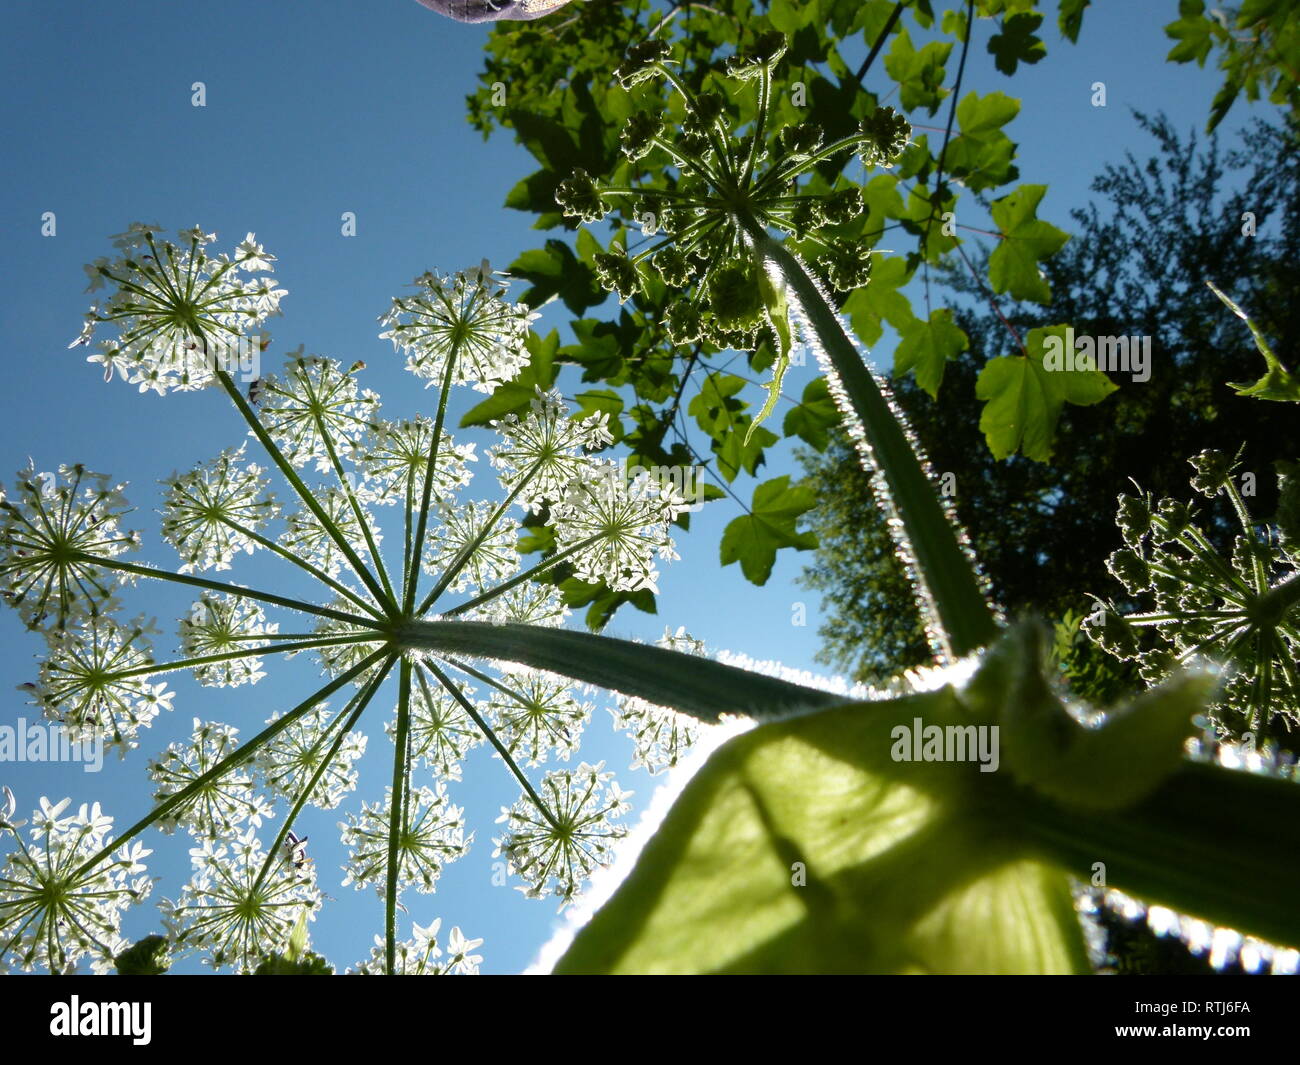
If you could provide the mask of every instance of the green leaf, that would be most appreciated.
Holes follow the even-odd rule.
[[[558,586],[563,596],[565,604],[572,607],[588,607],[585,622],[589,630],[597,632],[603,629],[622,605],[629,603],[644,613],[657,614],[657,606],[655,594],[648,589],[641,589],[634,592],[614,591],[604,584],[593,584],[571,577],[560,582]]]
[[[783,432],[786,437],[797,436],[820,452],[825,450],[829,442],[829,430],[839,423],[841,415],[830,394],[826,379],[820,376],[809,381],[804,390],[800,403],[787,411],[783,423]]]
[[[558,296],[573,314],[581,314],[586,308],[604,303],[608,295],[597,280],[593,269],[575,255],[573,249],[561,239],[550,239],[543,248],[524,252],[508,268],[512,276],[528,282],[532,285],[521,294],[520,301],[531,308],[537,308]]]
[[[1164,27],[1166,36],[1178,42],[1166,56],[1166,61],[1182,63],[1195,61],[1198,65],[1203,66],[1212,46],[1213,21],[1205,16],[1203,0],[1180,0],[1179,10],[1180,18]]]
[[[461,417],[460,427],[468,427],[486,425],[511,413],[523,415],[535,397],[538,386],[545,391],[553,385],[559,369],[554,360],[559,347],[558,333],[554,330],[544,338],[531,332],[525,342],[530,354],[530,361],[513,380],[501,383],[488,398],[474,406]]]
[[[293,960],[286,955],[274,954],[262,961],[254,971],[253,975],[334,975],[334,969],[326,959],[319,955],[308,952]]]
[[[916,319],[908,299],[900,290],[911,278],[912,273],[905,258],[894,256],[875,256],[873,263],[871,280],[867,285],[854,291],[845,302],[844,309],[856,334],[867,347],[877,344],[883,335],[883,323],[887,322],[900,333],[909,328]]]
[[[995,65],[999,71],[1009,76],[1014,74],[1019,63],[1034,64],[1041,60],[1046,53],[1045,44],[1034,33],[1043,21],[1043,16],[1038,13],[1017,13],[1008,15],[1003,19],[1000,32],[990,38],[986,50],[995,57]]]
[[[1058,25],[1061,35],[1073,43],[1077,43],[1084,12],[1090,5],[1091,0],[1060,0],[1058,19]]]
[[[1056,253],[1069,239],[1068,235],[1056,227],[1036,217],[1037,208],[1047,190],[1047,186],[1027,184],[991,204],[991,214],[1003,237],[991,255],[989,265],[989,281],[996,293],[1008,292],[1015,298],[1046,304],[1052,299],[1050,289],[1038,267],[1038,262]]]
[[[712,438],[718,441],[733,432],[738,418],[749,405],[746,401],[736,398],[737,394],[743,390],[746,383],[744,379],[732,374],[709,373],[697,395],[692,398],[688,405],[688,413],[694,417],[702,430]]]
[[[951,309],[939,308],[932,312],[928,321],[917,321],[914,327],[905,332],[896,351],[893,370],[894,376],[900,377],[914,370],[918,385],[935,399],[948,361],[970,347],[965,333],[953,323]]]
[[[944,66],[953,47],[952,42],[930,42],[917,51],[906,29],[898,31],[884,60],[886,71],[899,87],[901,106],[908,111],[924,106],[933,114],[946,94],[943,84],[945,71]]]
[[[996,458],[1002,459],[1019,450],[1027,457],[1042,462],[1050,461],[1057,422],[1064,403],[1091,405],[1100,401],[1117,388],[1100,370],[1053,368],[1048,362],[1049,338],[1056,338],[1051,350],[1062,352],[1071,333],[1064,325],[1032,330],[1026,338],[1028,356],[1005,356],[991,359],[982,370],[976,384],[976,397],[986,402],[979,421],[988,445]]]
[[[1015,179],[1019,171],[1013,166],[1016,146],[1001,129],[1019,113],[1019,101],[1000,92],[989,93],[983,97],[972,91],[958,105],[956,115],[961,132],[949,145],[945,160],[947,172],[963,179],[963,184],[976,191],[999,186]]]
[[[792,34],[807,24],[817,14],[815,5],[807,3],[807,0],[772,0],[769,12],[769,18],[773,28],[787,35]]]
[[[1300,377],[1289,372],[1276,356],[1263,334],[1246,313],[1231,299],[1211,282],[1207,281],[1207,286],[1234,314],[1246,322],[1254,338],[1256,346],[1266,361],[1267,373],[1253,384],[1228,382],[1238,395],[1273,401],[1300,402]]]
[[[151,935],[142,939],[115,956],[114,961],[117,974],[125,976],[144,975],[163,975],[170,969],[171,959],[168,940],[162,935]]]
[[[898,728],[909,733],[917,719],[944,729],[973,723],[950,688],[896,700],[838,707],[755,729],[726,743],[692,779],[620,888],[578,935],[555,969],[559,973],[1062,973],[1087,971],[1087,959],[1066,876],[1024,853],[1017,833],[970,800],[978,788],[998,785],[972,763],[893,760]]]
[[[754,584],[763,585],[769,579],[778,549],[790,547],[799,550],[808,550],[817,547],[817,538],[812,532],[799,532],[796,527],[799,518],[817,503],[811,488],[802,482],[791,485],[789,476],[781,476],[758,485],[753,493],[751,513],[733,519],[727,526],[722,537],[720,555],[723,566],[739,561],[744,576]]]

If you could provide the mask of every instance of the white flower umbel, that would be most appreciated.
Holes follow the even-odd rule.
[[[462,777],[462,761],[469,750],[484,741],[483,733],[458,701],[446,692],[431,685],[421,670],[418,685],[412,695],[409,748],[411,757],[421,762],[441,779],[458,782]],[[467,685],[460,690],[468,698],[472,698],[475,689]],[[386,726],[391,736],[395,731],[395,722]]]
[[[510,753],[522,758],[531,766],[541,765],[551,753],[565,761],[578,749],[583,728],[590,716],[592,705],[573,698],[571,683],[566,678],[522,667],[515,667],[504,671],[489,703],[489,713]]]
[[[227,842],[206,839],[191,851],[194,873],[176,901],[164,901],[165,921],[176,944],[203,950],[205,962],[218,969],[231,968],[248,974],[269,954],[285,950],[294,927],[304,912],[310,917],[320,905],[320,894],[310,873],[263,851],[251,828]]]
[[[502,435],[502,442],[490,450],[489,460],[501,473],[502,486],[520,493],[520,500],[528,510],[536,511],[549,502],[556,502],[563,498],[571,482],[590,474],[591,462],[587,454],[607,446],[612,440],[607,424],[607,415],[602,412],[580,419],[570,419],[567,408],[558,392],[544,392],[538,387],[528,412],[522,416],[513,413],[491,424]]]
[[[261,529],[277,515],[279,505],[267,491],[268,482],[260,465],[243,463],[245,448],[241,447],[224,451],[214,459],[200,464],[184,475],[174,475],[162,482],[167,489],[164,501],[162,528],[163,537],[176,548],[183,562],[180,572],[229,569],[238,552],[252,554],[260,541]]]
[[[270,637],[278,632],[278,624],[267,622],[262,608],[254,602],[235,596],[206,592],[192,605],[189,615],[179,620],[182,652],[194,659],[227,656],[234,652],[267,646]],[[209,661],[194,667],[193,673],[199,684],[216,687],[237,687],[247,683],[255,683],[265,675],[259,656],[251,655],[246,657],[223,657],[218,661]]]
[[[358,486],[358,496],[368,502],[384,505],[403,503],[408,511],[416,506],[429,464],[432,440],[432,420],[419,416],[413,419],[377,422],[368,435],[354,446],[354,459],[365,480]],[[475,445],[456,445],[448,433],[442,432],[433,479],[432,496],[435,500],[445,499],[470,483],[471,475],[467,463],[475,460]]]
[[[343,731],[337,727],[338,718],[331,718],[327,707],[323,705],[299,718],[288,728],[259,750],[256,761],[258,768],[270,791],[293,801],[306,793],[306,801],[319,809],[335,809],[347,794],[355,790],[357,781],[356,763],[366,750],[367,737],[355,731]],[[276,721],[283,715],[276,713],[269,723]]]
[[[463,558],[464,563],[448,587],[455,592],[473,591],[477,595],[504,582],[519,570],[520,560],[516,545],[520,528],[515,521],[496,517],[494,506],[479,501],[457,506],[445,506],[439,509],[437,523],[430,533],[425,549],[423,563],[425,571],[432,575],[441,575]]]
[[[563,500],[554,507],[554,523],[558,543],[585,545],[571,558],[577,578],[592,584],[607,584],[611,589],[628,591],[657,590],[655,560],[678,558],[669,531],[672,522],[685,508],[686,502],[669,481],[657,480],[640,471],[629,480],[621,464],[610,461],[592,462],[586,473],[571,480]]]
[[[408,802],[398,825],[398,886],[412,886],[421,893],[432,893],[444,867],[465,854],[472,836],[465,835],[462,809],[451,804],[440,782],[436,790],[425,787],[410,790]],[[384,803],[365,804],[360,815],[352,815],[339,825],[350,854],[345,870],[344,886],[354,884],[357,888],[374,887],[382,894],[385,889],[390,837],[389,826],[392,792],[389,788]]]
[[[261,421],[286,458],[295,466],[302,466],[313,459],[319,472],[329,472],[335,467],[330,451],[341,452],[346,450],[367,431],[378,414],[381,399],[374,391],[359,389],[353,370],[345,370],[338,361],[317,356],[294,354],[286,360],[282,377],[270,376],[264,382],[259,409]]]
[[[0,595],[19,610],[21,618],[33,629],[49,622],[61,628],[72,619],[111,609],[113,593],[120,582],[119,575],[97,564],[95,560],[113,558],[139,547],[139,534],[121,530],[120,519],[131,509],[121,491],[124,486],[111,484],[109,478],[77,464],[60,466],[57,474],[36,472],[32,465],[19,472],[11,492],[0,486]]]
[[[613,844],[626,834],[625,826],[613,823],[631,807],[626,801],[631,792],[623,792],[613,780],[613,774],[602,772],[603,762],[593,766],[583,762],[576,768],[549,772],[540,787],[540,803],[527,794],[496,819],[507,824],[504,833],[495,840],[496,854],[505,856],[512,871],[528,883],[519,889],[530,897],[556,896],[562,907],[574,899],[586,877],[597,867],[608,864],[613,855]]]
[[[137,745],[138,730],[147,727],[161,710],[170,710],[174,695],[164,682],[152,683],[153,662],[146,625],[139,619],[126,625],[105,615],[47,635],[49,654],[41,664],[32,702],[43,710],[46,717],[62,724],[74,742],[102,741],[122,752]]]
[[[25,822],[13,820],[15,801],[6,787],[6,812],[0,819],[0,846],[7,850],[0,880],[0,973],[15,969],[28,972],[39,966],[53,973],[71,973],[82,958],[90,958],[95,971],[110,969],[115,955],[127,945],[119,932],[122,912],[149,895],[152,885],[141,859],[152,853],[137,842],[107,854],[112,819],[102,814],[100,804],[81,805],[75,814],[64,816],[72,800],[66,798],[54,805],[42,796],[39,810],[33,812],[27,842],[17,832]]]
[[[453,927],[449,936],[446,953],[437,946],[437,935],[442,922],[439,918],[426,928],[413,924],[413,938],[396,944],[397,963],[394,970],[396,975],[477,975],[482,957],[471,953],[483,943],[482,939],[467,939],[458,927]],[[383,938],[376,935],[371,957],[349,970],[349,974],[370,975],[383,975],[388,972]]]
[[[87,268],[91,291],[107,287],[108,298],[91,306],[82,331],[69,347],[88,344],[100,323],[116,327],[117,339],[105,343],[87,360],[103,365],[107,381],[116,371],[125,381],[160,394],[201,388],[215,382],[218,371],[231,369],[231,351],[267,318],[279,313],[279,301],[285,293],[264,276],[274,258],[265,254],[250,234],[232,256],[209,256],[205,249],[216,237],[196,229],[180,232],[177,243],[155,239],[158,228],[137,223],[117,240],[123,254],[115,260],[100,259]]]
[[[521,304],[510,304],[504,297],[505,285],[481,267],[443,276],[428,272],[414,280],[415,295],[394,298],[391,307],[379,320],[388,328],[380,336],[393,341],[395,347],[407,355],[407,369],[433,386],[445,380],[449,361],[452,365],[451,384],[469,384],[477,390],[492,393],[500,382],[513,379],[529,361],[526,343],[532,321],[539,317]]]
[[[257,827],[274,812],[271,803],[258,793],[253,773],[246,764],[211,779],[200,781],[202,777],[235,751],[238,729],[219,723],[204,723],[195,718],[191,740],[170,745],[158,759],[150,763],[148,772],[155,786],[154,799],[160,803],[193,785],[197,788],[187,799],[171,807],[156,823],[166,833],[182,826],[197,838],[224,839],[246,824]]]
[[[338,576],[347,560],[331,528],[326,526],[313,511],[303,508],[286,514],[286,526],[279,538],[280,546],[332,577]],[[361,522],[355,514],[346,491],[332,485],[315,491],[315,499],[333,528],[338,530],[346,541],[356,543],[359,553],[366,550],[361,533]],[[373,533],[376,543],[382,542],[382,534],[376,529]]]

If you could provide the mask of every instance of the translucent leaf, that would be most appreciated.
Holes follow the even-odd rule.
[[[989,263],[989,281],[996,292],[1007,292],[1014,297],[1046,304],[1051,300],[1050,288],[1038,269],[1038,262],[1056,253],[1068,241],[1068,235],[1056,227],[1037,218],[1036,211],[1047,190],[1045,185],[1022,185],[1010,194],[994,202],[991,207],[991,214],[1003,237],[991,255]]]
[[[725,744],[692,780],[620,888],[577,937],[556,968],[561,973],[1064,973],[1085,971],[1088,964],[1066,877],[1024,854],[1015,835],[970,800],[989,776],[970,763],[893,760],[893,733],[920,718],[927,725],[966,725],[972,720],[949,688],[896,701],[847,706],[762,726]]]

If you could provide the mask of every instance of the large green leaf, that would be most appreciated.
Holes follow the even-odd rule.
[[[1003,237],[991,255],[989,263],[989,281],[996,292],[1007,292],[1014,297],[1046,304],[1051,300],[1050,288],[1038,269],[1038,262],[1056,253],[1069,239],[1067,234],[1036,216],[1037,208],[1048,188],[1043,185],[1022,185],[1010,194],[994,202],[991,207],[991,214]]]
[[[889,702],[849,705],[760,727],[723,745],[692,780],[615,895],[580,933],[555,970],[561,973],[1061,973],[1086,971],[1085,951],[1066,876],[1025,854],[1015,833],[973,801],[980,786],[997,774],[981,774],[974,762],[894,761],[895,731],[920,719],[925,725],[964,726],[973,720],[949,688]]]
[[[1091,405],[1100,401],[1117,388],[1101,371],[1094,369],[1048,369],[1045,363],[1045,343],[1048,337],[1056,337],[1063,342],[1068,333],[1064,325],[1032,330],[1026,338],[1027,356],[1005,356],[991,359],[982,370],[976,384],[976,397],[985,402],[979,423],[992,454],[1001,459],[1019,450],[1028,458],[1045,463],[1051,458],[1057,422],[1064,404]]]
[[[720,555],[723,566],[739,561],[744,576],[754,584],[763,585],[770,575],[778,549],[788,547],[806,551],[817,546],[816,535],[810,532],[799,532],[796,527],[799,517],[813,507],[816,501],[811,488],[803,483],[790,484],[790,476],[781,476],[765,482],[755,489],[750,512],[734,519],[726,526],[721,543]]]
[[[914,327],[903,333],[901,341],[896,351],[893,372],[898,378],[914,370],[917,384],[931,396],[936,398],[947,362],[969,347],[969,341],[965,333],[953,322],[951,309],[939,308],[932,312],[928,321],[917,321]]]

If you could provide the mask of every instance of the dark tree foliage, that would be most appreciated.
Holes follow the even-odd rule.
[[[1077,233],[1062,252],[1042,264],[1054,296],[1050,306],[1002,305],[1002,313],[1020,336],[1037,326],[1071,324],[1079,336],[1152,336],[1151,377],[1145,384],[1111,373],[1120,389],[1097,406],[1065,408],[1049,465],[1017,456],[995,461],[982,438],[974,384],[987,359],[1016,351],[1017,340],[985,301],[986,294],[961,273],[947,276],[960,298],[956,319],[970,337],[970,348],[948,364],[937,402],[906,377],[894,382],[895,392],[938,475],[955,474],[955,506],[998,602],[1012,615],[1030,611],[1056,620],[1070,611],[1086,613],[1094,596],[1114,599],[1122,592],[1101,565],[1121,541],[1114,520],[1116,496],[1137,486],[1156,495],[1188,496],[1189,457],[1209,447],[1242,455],[1241,472],[1255,473],[1254,513],[1266,519],[1277,505],[1272,463],[1300,452],[1300,420],[1293,405],[1237,397],[1226,382],[1254,379],[1262,366],[1249,334],[1204,285],[1207,278],[1235,296],[1271,339],[1282,362],[1294,365],[1300,330],[1300,154],[1286,133],[1257,123],[1244,135],[1242,150],[1230,152],[1178,135],[1163,118],[1138,117],[1160,149],[1155,158],[1107,166],[1092,184],[1101,201],[1074,215]],[[916,615],[894,591],[902,571],[895,560],[872,549],[884,521],[871,507],[869,490],[832,469],[850,459],[841,451],[804,459],[809,475],[856,495],[852,502],[822,498],[823,524],[840,511],[865,517],[864,550],[857,554],[832,547],[821,552],[808,580],[819,589],[839,584],[856,592],[829,597],[830,620],[824,630],[826,658],[870,675],[876,666],[874,647],[905,648],[915,631]],[[1256,236],[1243,235],[1245,214],[1253,214]],[[1219,546],[1228,550],[1229,527],[1223,526]]]

